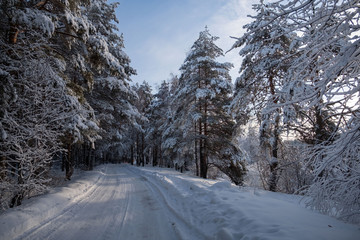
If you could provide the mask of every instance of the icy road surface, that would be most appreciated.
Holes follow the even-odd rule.
[[[95,171],[89,172],[77,179],[72,180],[68,186],[54,189],[48,194],[25,201],[23,205],[17,208],[8,210],[5,214],[0,215],[0,239],[74,239],[78,240],[107,239],[122,239],[126,240],[149,239],[159,240],[164,239],[213,239],[230,240],[235,239],[248,240],[252,239],[265,240],[313,240],[356,240],[360,239],[360,226],[342,223],[333,218],[316,213],[305,208],[299,203],[300,197],[246,188],[239,188],[225,181],[206,180],[179,173],[169,169],[153,168],[139,168],[123,164],[120,165],[105,165],[97,167]]]

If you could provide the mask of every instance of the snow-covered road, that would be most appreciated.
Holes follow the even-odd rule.
[[[79,240],[104,239],[179,239],[177,232],[168,217],[166,211],[163,207],[147,184],[144,178],[133,173],[128,168],[111,165],[107,165],[101,171],[101,176],[90,190],[89,188],[84,195],[74,201],[68,206],[57,214],[44,221],[39,225],[23,233],[18,239],[75,239]]]
[[[206,180],[178,173],[172,170],[156,168],[139,168],[123,164],[121,165],[105,165],[97,167],[95,171],[87,172],[79,178],[74,180],[66,187],[56,188],[48,194],[28,200],[22,206],[10,210],[0,216],[0,240],[15,239],[124,239],[128,240],[137,239],[220,239],[224,240],[239,239],[245,240],[254,239],[271,239],[282,240],[295,239],[319,240],[342,239],[346,240],[359,239],[360,233],[359,226],[344,223],[332,218],[310,211],[299,204],[299,198],[295,196],[245,188],[239,188],[225,181]]]

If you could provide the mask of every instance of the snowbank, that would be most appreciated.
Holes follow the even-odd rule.
[[[305,240],[340,240],[360,240],[360,227],[342,222],[330,217],[317,213],[305,208],[301,202],[302,197],[248,188],[240,188],[226,181],[205,180],[200,178],[193,177],[170,170],[158,168],[132,168],[137,174],[142,175],[159,189],[165,197],[168,203],[178,214],[210,239],[244,239]]]
[[[22,233],[24,236],[28,230],[44,224],[57,216],[73,207],[72,203],[76,202],[90,194],[95,187],[97,182],[101,179],[103,166],[99,166],[93,171],[89,172],[85,172],[82,176],[77,179],[75,178],[64,187],[58,187],[53,189],[47,194],[29,199],[24,201],[22,205],[13,209],[9,209],[4,213],[0,215],[0,239],[9,240],[21,237]]]

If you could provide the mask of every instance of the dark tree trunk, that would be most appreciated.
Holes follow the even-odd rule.
[[[153,155],[152,153],[153,160],[153,164],[151,165],[156,166],[157,166],[158,162],[158,147],[156,146],[154,146],[152,150],[153,150]]]
[[[12,208],[18,206],[20,206],[24,197],[23,193],[20,192],[16,194],[11,200],[9,207]]]
[[[0,181],[5,179],[6,177],[6,158],[5,156],[1,156],[0,161]]]
[[[141,160],[141,164],[144,168],[145,163],[144,150],[145,145],[144,142],[144,138],[145,138],[143,133],[142,132],[141,139],[141,147],[140,152]]]
[[[25,193],[25,191],[21,186],[22,185],[24,184],[24,181],[22,173],[22,167],[19,163],[18,165],[17,171],[18,173],[18,186],[20,186],[19,188],[20,188],[12,198],[9,207],[12,208],[18,206],[20,206],[24,197]]]
[[[200,119],[198,126],[199,124],[199,133],[200,137],[199,142],[199,151],[200,169],[200,177],[205,178],[207,178],[207,169],[206,156],[204,152],[204,139],[203,141],[201,134],[202,136],[202,124]]]
[[[270,168],[269,189],[271,191],[276,192],[277,185],[278,169],[277,170],[278,164],[278,144],[280,140],[279,132],[280,122],[279,110],[278,108],[276,112],[277,114],[275,118],[274,129],[273,128],[274,134],[273,132],[274,139],[271,145],[271,151]],[[277,99],[275,96],[275,88],[273,76],[275,74],[271,73],[269,77],[269,85],[274,104],[277,104]]]
[[[65,170],[66,160],[67,162],[66,158],[66,154],[64,153],[62,153],[62,158],[61,156],[62,162],[61,167],[61,171],[64,172]]]
[[[68,148],[67,157],[65,164],[65,168],[66,174],[65,172],[66,178],[67,180],[71,180],[71,176],[72,176],[74,170],[72,154],[72,145],[70,144],[68,144]]]
[[[134,147],[135,146],[131,145],[130,150],[130,164],[133,165],[134,153]]]
[[[195,163],[196,167],[196,176],[199,176],[199,169],[198,154],[198,141],[196,138],[194,142],[195,143],[194,150]],[[196,132],[196,122],[194,127],[195,129]]]

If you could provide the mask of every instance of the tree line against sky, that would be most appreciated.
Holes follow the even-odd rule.
[[[106,162],[125,162],[175,168],[181,171],[188,170],[203,178],[214,177],[223,173],[236,185],[243,185],[250,166],[257,166],[262,187],[268,190],[310,195],[309,205],[328,214],[335,213],[336,217],[355,222],[359,221],[360,178],[359,89],[359,2],[355,0],[296,0],[254,4],[256,15],[251,23],[244,26],[247,32],[234,40],[232,51],[240,50],[242,61],[239,76],[233,86],[229,73],[232,63],[220,63],[216,59],[225,53],[215,43],[218,38],[211,35],[208,29],[202,30],[180,68],[180,75],[162,83],[157,94],[152,94],[151,87],[146,83],[130,86],[131,76],[136,73],[124,49],[123,38],[117,34],[116,3],[108,4],[105,0],[75,1],[5,1],[1,3],[0,43],[1,47],[0,65],[1,93],[0,128],[1,133],[0,160],[0,201],[4,209],[18,205],[25,198],[45,191],[50,180],[50,168],[58,164],[65,172],[66,179],[70,179],[75,167],[91,170],[94,165]],[[293,136],[293,141],[284,141],[285,134]],[[257,131],[248,127],[256,121]]]

